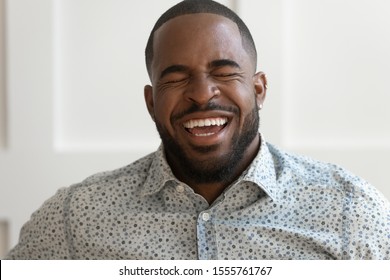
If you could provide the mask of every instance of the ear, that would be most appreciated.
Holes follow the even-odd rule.
[[[153,121],[155,121],[154,112],[154,104],[153,91],[153,87],[149,85],[146,85],[144,88],[144,96],[146,105],[149,113]]]
[[[267,79],[265,73],[261,72],[257,72],[253,77],[254,86],[256,97],[258,107],[260,110],[263,106],[264,101],[266,96],[267,86]]]

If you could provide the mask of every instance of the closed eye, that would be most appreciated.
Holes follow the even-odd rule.
[[[185,72],[181,72],[177,71],[177,72],[166,73],[163,78],[160,79],[159,83],[165,85],[169,85],[178,84],[186,81],[187,79],[188,81],[189,75]]]
[[[188,76],[184,75],[171,75],[177,77],[166,77],[163,79],[159,81],[157,86],[160,91],[176,88],[186,84],[188,82],[189,78]]]
[[[231,73],[214,73],[213,76],[217,79],[224,81],[228,81],[237,79],[242,78],[242,74],[240,73],[233,72]]]
[[[237,76],[240,74],[236,73],[221,73],[217,74],[214,74],[214,76],[219,77],[228,77]]]
[[[240,66],[235,62],[230,60],[217,60],[212,63],[213,69],[211,72],[211,74],[213,77],[226,80],[226,79],[230,79],[241,78],[242,74]]]
[[[187,78],[183,78],[181,79],[169,80],[164,82],[164,84],[171,84],[183,82],[187,80]]]

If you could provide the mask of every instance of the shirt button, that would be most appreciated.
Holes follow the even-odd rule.
[[[184,191],[184,186],[180,185],[179,185],[176,187],[176,191],[180,193],[183,193]]]
[[[210,214],[206,212],[202,214],[202,217],[203,221],[208,221],[210,218]]]

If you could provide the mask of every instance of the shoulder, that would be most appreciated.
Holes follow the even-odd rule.
[[[80,183],[76,184],[79,186],[81,185],[84,186],[89,186],[103,184],[104,182],[116,180],[116,179],[121,180],[140,180],[144,179],[147,175],[152,162],[155,156],[155,152],[150,154],[130,164],[125,166],[114,170],[101,172],[92,175],[88,177]]]
[[[376,188],[360,177],[337,165],[316,160],[308,157],[286,152],[272,145],[267,145],[273,158],[275,171],[278,183],[278,187],[282,189],[287,198],[293,201],[289,206],[302,209],[311,205],[312,209],[321,209],[321,213],[327,213],[321,218],[324,222],[332,218],[335,225],[340,224],[342,229],[340,234],[343,240],[343,257],[355,259],[388,259],[390,255],[390,244],[389,240],[390,224],[390,202]]]
[[[298,183],[307,185],[326,186],[331,186],[341,191],[351,190],[349,189],[358,187],[359,189],[364,190],[369,185],[365,180],[342,167],[336,164],[320,161],[304,155],[301,155],[285,151],[268,143],[268,147],[275,163],[275,170],[278,177],[288,174]]]
[[[127,200],[139,196],[145,181],[149,175],[152,163],[155,158],[155,153],[152,153],[126,166],[114,170],[97,173],[88,177],[84,180],[68,187],[68,192],[64,207],[66,208],[79,207],[88,207],[93,204],[98,205],[105,203],[109,200]]]
[[[152,153],[126,166],[109,171],[100,172],[87,177],[87,178],[80,182],[67,187],[62,188],[52,197],[43,204],[44,207],[54,207],[58,204],[67,204],[76,197],[81,197],[85,195],[91,198],[97,193],[107,193],[107,194],[115,189],[119,189],[123,186],[127,188],[135,188],[142,185],[148,175],[151,164],[156,154]],[[37,210],[38,214],[42,208]]]
[[[122,201],[131,197],[133,191],[135,194],[147,176],[154,154],[150,154],[124,167],[114,170],[100,173],[90,176],[81,182],[68,187],[61,188],[50,198],[45,201],[40,208],[35,211],[31,216],[30,220],[24,224],[21,230],[19,242],[10,252],[7,257],[10,259],[64,259],[72,257],[70,248],[72,248],[72,239],[68,229],[76,226],[77,219],[82,215],[86,214],[91,215],[92,211],[102,209],[110,209],[108,205],[114,207],[117,202],[122,198]]]
[[[312,196],[316,194],[320,197],[327,196],[344,204],[345,203],[349,204],[358,211],[365,209],[372,212],[376,209],[382,209],[380,212],[389,207],[389,201],[372,185],[362,178],[354,174],[348,170],[338,165],[324,162],[300,155],[284,151],[272,145],[268,145],[273,158],[277,180],[281,188],[287,188],[291,191]]]

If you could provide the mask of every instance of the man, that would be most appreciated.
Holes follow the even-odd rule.
[[[121,169],[95,175],[78,184],[61,190],[41,207],[23,227],[18,245],[9,253],[8,258],[50,259],[300,259],[390,259],[389,228],[389,202],[370,185],[337,166],[318,162],[304,157],[289,154],[265,142],[263,136],[258,133],[259,113],[266,95],[267,81],[263,72],[256,72],[256,50],[250,32],[238,16],[224,6],[212,1],[203,0],[191,1],[186,0],[176,5],[161,16],[151,33],[146,49],[146,63],[151,82],[144,90],[146,105],[162,139],[162,144],[157,151]]]

